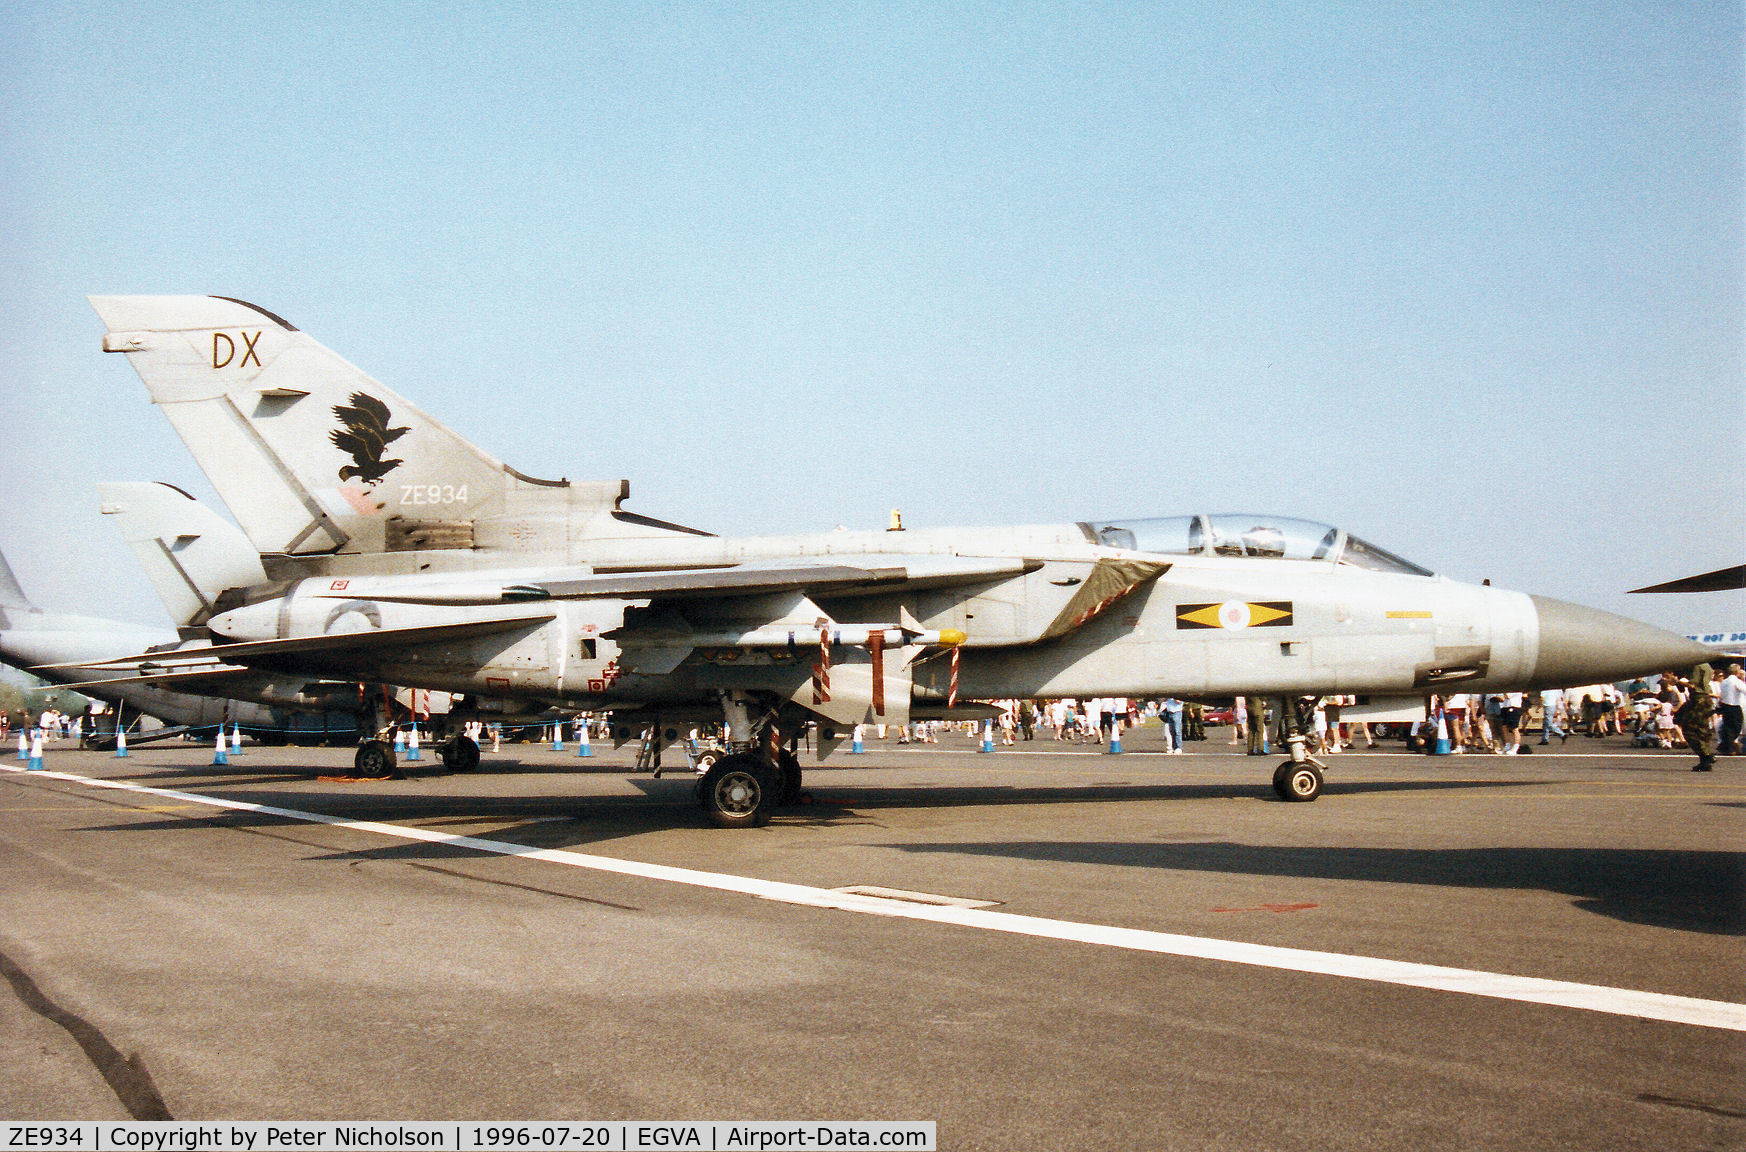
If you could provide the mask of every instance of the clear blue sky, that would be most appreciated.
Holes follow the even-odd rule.
[[[0,14],[0,244],[9,273],[0,283],[1,546],[39,602],[139,620],[163,619],[141,575],[95,507],[95,479],[166,479],[210,500],[212,492],[120,356],[105,356],[85,293],[213,293],[248,299],[281,315],[527,474],[632,480],[632,509],[728,533],[882,526],[893,505],[915,526],[1260,509],[1330,520],[1447,574],[1583,602],[1683,629],[1746,625],[1746,596],[1624,597],[1625,589],[1746,560],[1746,385],[1743,381],[1742,15],[1739,3],[1362,5],[64,4],[23,3]]]

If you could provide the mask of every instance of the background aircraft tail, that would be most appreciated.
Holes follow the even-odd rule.
[[[154,483],[105,483],[97,485],[103,514],[116,517],[125,540],[141,564],[173,621],[186,635],[205,636],[202,626],[212,613],[219,595],[228,589],[266,583],[267,577],[256,549],[241,531],[176,487]]]
[[[0,609],[8,607],[30,609],[34,607],[23,591],[3,554],[0,554]]]
[[[34,607],[22,590],[4,555],[0,553],[0,630],[10,628],[11,624],[8,615],[8,610],[32,611]]]
[[[274,314],[242,301],[215,296],[91,296],[90,301],[107,327],[103,350],[126,356],[260,554],[308,555],[486,548],[565,554],[571,542],[610,525],[627,488],[621,483],[583,485],[535,480],[517,473]]]

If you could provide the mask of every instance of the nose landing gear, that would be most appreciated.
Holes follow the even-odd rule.
[[[1273,789],[1281,799],[1290,802],[1308,802],[1319,798],[1323,788],[1325,765],[1308,754],[1305,746],[1306,738],[1301,732],[1292,732],[1286,737],[1291,757],[1277,768],[1273,777]]]

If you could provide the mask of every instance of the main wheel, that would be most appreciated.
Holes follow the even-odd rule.
[[[778,766],[779,779],[776,800],[777,806],[788,807],[798,804],[802,789],[802,770],[797,757],[792,752],[782,751],[778,759]]]
[[[381,740],[368,740],[359,746],[354,757],[354,765],[357,775],[366,778],[395,778],[400,776],[394,752],[391,746]]]
[[[731,828],[764,826],[770,819],[775,790],[765,768],[751,754],[740,753],[724,757],[711,767],[701,780],[700,801],[710,822],[718,827]]]
[[[445,767],[452,771],[460,772],[471,771],[477,768],[480,762],[480,751],[476,742],[465,736],[459,736],[441,746],[441,757]]]
[[[1281,799],[1291,802],[1306,802],[1315,800],[1321,793],[1323,785],[1323,774],[1314,764],[1286,761],[1276,770],[1273,780],[1273,787]]]

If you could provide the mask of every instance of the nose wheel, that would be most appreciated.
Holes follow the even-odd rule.
[[[1308,761],[1301,763],[1286,761],[1277,768],[1273,777],[1273,788],[1281,799],[1290,802],[1304,802],[1316,800],[1322,792],[1324,777],[1319,767]]]
[[[1292,757],[1277,768],[1273,777],[1273,787],[1278,797],[1288,802],[1306,802],[1316,800],[1322,793],[1325,767],[1307,753],[1305,736],[1300,732],[1292,732],[1285,738]]]

